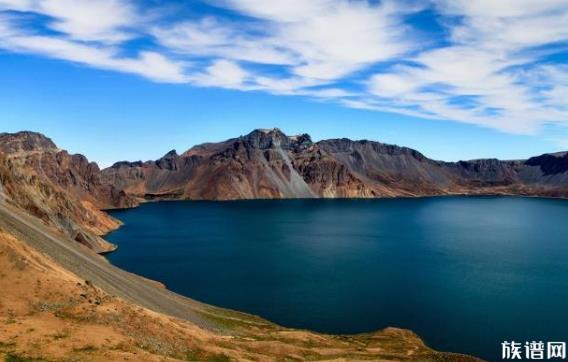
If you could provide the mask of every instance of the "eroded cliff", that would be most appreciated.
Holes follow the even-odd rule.
[[[0,133],[0,197],[4,201],[12,204],[39,218],[46,224],[59,230],[73,239],[98,252],[106,252],[114,250],[115,246],[105,241],[100,236],[120,226],[119,221],[100,210],[107,208],[132,206],[136,203],[130,196],[111,185],[102,183],[100,179],[101,173],[96,163],[91,163],[83,155],[70,155],[66,151],[58,149],[51,139],[35,132],[21,132],[13,134]]]

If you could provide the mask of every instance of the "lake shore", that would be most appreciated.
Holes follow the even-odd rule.
[[[283,328],[254,316],[214,307],[180,296],[135,275],[116,268],[104,259],[51,231],[36,220],[10,207],[0,206],[0,228],[15,237],[3,235],[1,244],[14,255],[10,260],[39,260],[45,270],[38,273],[31,261],[24,262],[26,272],[7,275],[0,279],[3,285],[8,285],[12,277],[18,279],[26,274],[26,285],[37,285],[40,273],[43,277],[39,282],[46,287],[16,288],[9,300],[18,301],[29,300],[32,310],[3,307],[1,315],[8,323],[3,330],[4,340],[0,353],[31,358],[61,356],[87,356],[94,360],[112,360],[121,356],[135,355],[144,360],[153,360],[161,355],[174,360],[185,357],[214,360],[260,358],[264,360],[276,360],[286,356],[301,359],[307,358],[361,360],[371,357],[395,360],[480,361],[474,358],[462,355],[436,352],[425,346],[417,336],[405,330],[388,329],[374,333],[355,336],[333,336]],[[112,344],[92,338],[92,334],[82,334],[95,330],[117,336],[122,343]],[[51,342],[40,349],[34,341],[45,340],[50,336]],[[131,315],[126,323],[122,322],[124,313]],[[20,331],[27,327],[26,342]],[[39,326],[53,324],[48,330]],[[142,344],[128,344],[137,340]],[[52,333],[60,327],[61,333]],[[64,343],[71,338],[73,343]]]

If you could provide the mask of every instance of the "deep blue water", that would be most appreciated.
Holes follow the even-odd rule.
[[[306,200],[211,202],[166,202],[145,204],[138,208],[111,212],[126,224],[107,238],[120,246],[118,251],[108,256],[112,263],[132,272],[163,282],[172,290],[201,301],[259,315],[282,325],[332,333],[354,333],[371,331],[390,326],[412,329],[435,349],[467,353],[493,360],[500,358],[502,340],[568,341],[568,201],[558,200],[498,197],[451,197],[445,198],[357,200]]]

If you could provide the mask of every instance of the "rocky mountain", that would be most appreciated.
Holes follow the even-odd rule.
[[[89,162],[83,155],[70,155],[66,151],[58,149],[52,140],[40,134],[31,132],[21,132],[13,134],[0,133],[0,198],[38,217],[48,225],[56,228],[68,236],[98,252],[114,251],[114,246],[103,240],[100,236],[118,227],[120,223],[105,213],[100,209],[134,206],[136,202],[123,191],[119,190],[113,186],[101,182],[101,173],[96,163]]]
[[[0,133],[0,202],[10,203],[41,219],[46,224],[98,252],[110,251],[115,248],[100,237],[119,226],[119,222],[100,210],[112,208],[132,207],[145,200],[164,199],[225,200],[265,198],[358,198],[468,194],[501,194],[558,197],[568,197],[568,152],[542,155],[523,161],[476,160],[451,163],[432,160],[412,149],[363,140],[336,139],[313,142],[309,135],[288,136],[278,129],[254,130],[247,135],[221,142],[198,145],[180,154],[174,150],[155,161],[119,162],[103,170],[83,156],[59,149],[49,138],[35,132]]]
[[[548,154],[521,161],[502,161],[495,159],[464,161],[453,163],[432,160],[413,149],[364,140],[335,139],[313,142],[309,135],[287,136],[278,129],[254,131],[247,135],[217,143],[209,143],[196,146],[181,154],[171,151],[157,161],[120,162],[102,171],[102,182],[140,199],[203,199],[218,200],[263,198],[372,197],[419,196],[465,194],[503,194],[560,197],[568,197],[568,153]]]

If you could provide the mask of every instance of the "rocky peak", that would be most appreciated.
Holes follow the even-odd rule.
[[[128,161],[119,161],[115,163],[109,168],[115,169],[124,168],[137,167],[141,167],[145,164],[141,161],[136,161],[132,162]]]
[[[177,157],[178,155],[177,151],[174,149],[170,151],[165,154],[162,158],[168,158]]]
[[[301,134],[297,135],[288,137],[290,141],[291,145],[295,152],[298,152],[306,149],[313,145],[313,142],[309,134]]]
[[[264,150],[272,148],[280,148],[286,150],[291,150],[298,151],[306,149],[313,144],[311,137],[307,134],[303,134],[291,136],[288,136],[279,129],[277,127],[272,129],[257,129],[245,136],[241,136],[237,141],[243,141],[250,147]]]
[[[162,169],[173,170],[177,170],[179,166],[178,163],[180,157],[179,156],[176,150],[172,150],[167,153],[161,158],[155,162],[156,166]]]
[[[22,131],[15,133],[0,133],[0,151],[10,153],[36,151],[58,151],[58,149],[54,142],[49,138],[40,133],[27,131]]]
[[[290,138],[277,128],[272,129],[258,129],[253,131],[247,135],[240,138],[242,140],[253,148],[261,149],[280,148],[285,149],[289,149],[291,142]]]

